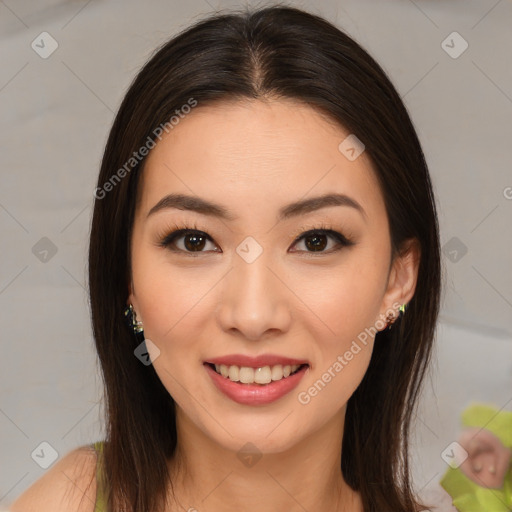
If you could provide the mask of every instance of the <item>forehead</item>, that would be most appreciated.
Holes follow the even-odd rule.
[[[371,161],[365,152],[351,162],[338,147],[351,133],[310,106],[296,101],[279,99],[270,101],[252,100],[233,102],[220,102],[205,106],[198,105],[167,133],[162,138],[147,156],[140,185],[141,200],[140,208],[146,212],[167,193],[195,195],[228,205],[237,217],[254,214],[255,208],[261,214],[283,204],[305,197],[337,192],[349,195],[361,203],[365,210],[381,214],[384,206]]]

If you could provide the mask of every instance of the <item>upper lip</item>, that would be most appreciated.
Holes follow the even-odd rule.
[[[267,366],[284,365],[296,365],[309,364],[307,360],[291,358],[274,354],[263,354],[255,357],[241,354],[232,354],[213,358],[206,360],[205,363],[217,364],[219,365],[223,364],[227,366],[235,365],[241,367],[248,367],[257,368]]]

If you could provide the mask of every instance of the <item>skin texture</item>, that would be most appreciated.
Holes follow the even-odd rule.
[[[75,449],[59,459],[19,497],[8,508],[9,512],[93,512],[96,494],[96,484],[95,473],[97,460],[95,451],[88,445]]]
[[[177,403],[178,448],[176,457],[168,463],[176,482],[176,496],[186,511],[192,506],[199,511],[322,510],[362,510],[360,499],[344,482],[340,468],[342,436],[347,402],[361,381],[369,364],[374,339],[372,335],[348,364],[306,405],[298,401],[297,394],[311,387],[348,349],[366,327],[384,328],[382,321],[393,305],[407,303],[414,295],[419,257],[417,245],[391,265],[389,227],[383,199],[366,152],[351,162],[337,148],[349,133],[307,105],[289,100],[276,99],[223,103],[196,107],[150,151],[142,176],[132,238],[132,284],[127,302],[132,304],[147,336],[161,351],[152,363],[162,382]],[[254,355],[269,353],[309,360],[310,367],[297,388],[272,404],[253,406],[236,404],[216,389],[202,364],[206,359],[236,353]],[[152,207],[169,192],[193,195],[221,204],[236,216],[237,220],[221,220],[198,213],[168,208],[147,216]],[[292,202],[332,192],[344,193],[360,203],[367,215],[347,206],[333,206],[277,222],[278,209]],[[173,230],[177,227],[202,230],[210,236],[201,252],[187,253],[186,236],[174,241],[175,252],[158,244]],[[305,239],[295,242],[306,230],[328,227],[353,240],[355,245],[344,247],[329,237],[323,238],[323,252],[314,252]],[[235,250],[247,236],[254,238],[264,252],[249,264]],[[247,468],[236,454],[249,441],[263,455],[257,463]]]

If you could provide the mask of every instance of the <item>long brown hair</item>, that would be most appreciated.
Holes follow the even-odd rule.
[[[414,495],[408,462],[409,428],[431,355],[440,300],[441,278],[438,224],[435,201],[428,169],[417,135],[403,102],[384,71],[357,42],[321,17],[293,8],[278,6],[255,10],[212,15],[194,24],[158,48],[131,83],[115,118],[105,148],[97,186],[90,240],[89,263],[90,301],[93,329],[105,387],[106,434],[103,463],[109,510],[152,512],[163,506],[170,480],[166,465],[177,445],[174,402],[151,365],[145,367],[133,354],[138,343],[124,321],[130,276],[130,244],[138,181],[145,159],[133,161],[133,153],[157,140],[158,127],[166,124],[191,98],[199,106],[223,100],[275,97],[289,98],[304,102],[326,115],[360,139],[372,161],[384,198],[389,221],[393,256],[399,254],[405,240],[416,237],[422,249],[415,294],[402,318],[391,329],[377,333],[369,370],[348,402],[343,440],[341,470],[348,485],[361,493],[365,512],[410,512],[421,508]]]

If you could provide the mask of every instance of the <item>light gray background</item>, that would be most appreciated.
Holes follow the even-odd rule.
[[[218,9],[243,6],[243,2],[195,1],[114,1],[0,0],[0,320],[2,345],[0,407],[0,505],[8,504],[45,472],[30,456],[43,440],[51,444],[61,456],[73,448],[103,438],[100,405],[101,385],[89,322],[86,288],[86,258],[93,192],[104,145],[115,112],[129,83],[157,45],[205,14]],[[472,401],[482,401],[512,411],[512,0],[413,1],[409,0],[333,0],[320,2],[288,2],[326,16],[362,44],[386,70],[406,103],[424,148],[438,200],[446,284],[435,361],[418,414],[413,457],[416,487],[426,489],[437,482],[447,467],[439,454],[458,436],[460,411]],[[30,46],[45,30],[59,43],[56,51],[44,60]],[[455,59],[444,48],[460,51],[462,40],[446,38],[456,30],[470,46]],[[40,252],[49,246],[49,239],[58,252]]]

